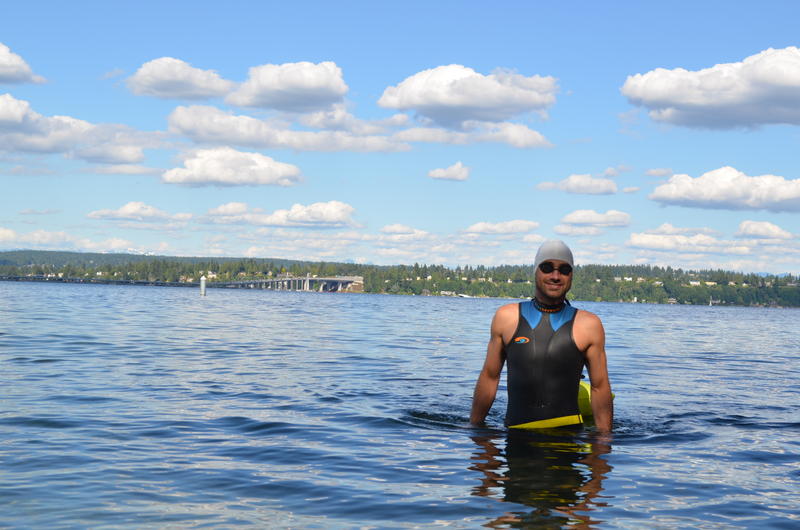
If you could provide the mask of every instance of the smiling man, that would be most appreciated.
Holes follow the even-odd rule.
[[[482,424],[494,401],[504,363],[508,363],[508,402],[505,423],[509,428],[536,429],[582,424],[583,420],[579,411],[577,393],[583,366],[587,366],[591,384],[591,403],[595,424],[600,432],[609,432],[612,426],[613,412],[611,388],[607,372],[604,328],[599,318],[592,313],[572,307],[566,299],[573,277],[573,255],[563,241],[546,241],[538,250],[535,260],[535,295],[532,300],[503,306],[497,310],[492,322],[486,358],[475,388],[470,419],[475,426]]]

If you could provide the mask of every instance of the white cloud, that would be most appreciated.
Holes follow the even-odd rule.
[[[528,243],[540,243],[545,241],[547,239],[543,236],[538,234],[528,234],[523,237],[523,242]]]
[[[385,257],[405,259],[409,259],[420,256],[413,251],[393,247],[391,248],[379,248],[374,251],[380,256]]]
[[[553,228],[554,232],[563,236],[592,236],[602,234],[603,230],[595,226],[581,226],[565,224],[560,224]]]
[[[185,213],[180,213],[173,215],[139,201],[131,201],[116,210],[104,209],[91,212],[86,216],[93,219],[98,219],[138,221],[163,220],[170,220],[185,221],[191,218],[193,214]]]
[[[32,110],[28,101],[19,100],[8,94],[1,94],[0,99],[0,150],[42,153],[62,153],[69,157],[84,159],[93,162],[129,164],[139,162],[144,158],[142,148],[157,145],[156,135],[134,131],[122,125],[106,124],[95,125],[86,121],[66,116],[58,116],[46,117]]]
[[[470,168],[463,165],[460,160],[453,165],[446,168],[434,169],[428,172],[428,176],[435,179],[454,180],[463,181],[468,179],[470,172]]]
[[[326,108],[333,104],[340,102],[349,89],[344,82],[341,69],[334,62],[322,62],[318,64],[305,62],[278,64],[268,64],[250,68],[248,80],[226,98],[226,102],[238,106],[268,108],[294,112],[307,112]]]
[[[782,49],[768,49],[746,58],[741,62],[720,64],[698,71],[690,71],[680,68],[670,70],[659,68],[646,73],[629,76],[621,90],[631,103],[650,109],[649,115],[653,120],[693,127],[726,128],[741,126],[749,127],[771,123],[800,124],[800,49],[792,46]]]
[[[356,226],[351,216],[356,210],[348,204],[336,200],[325,202],[320,202],[307,205],[295,204],[289,209],[280,209],[268,214],[260,209],[250,209],[245,203],[228,203],[208,211],[207,220],[214,223],[230,224],[234,223],[261,226],[306,227],[329,227]]]
[[[0,83],[41,83],[46,82],[44,78],[34,74],[29,66],[22,57],[12,52],[9,47],[0,42]]]
[[[12,242],[17,239],[17,235],[15,231],[4,227],[0,227],[0,242]]]
[[[800,211],[800,179],[788,180],[780,176],[766,175],[750,177],[732,167],[726,166],[706,173],[696,178],[683,174],[673,175],[668,182],[657,187],[649,198],[662,203],[690,207],[739,210],[748,209],[764,209],[772,211]]]
[[[616,210],[609,210],[605,213],[600,213],[593,210],[588,210],[582,209],[570,213],[563,217],[561,223],[572,225],[581,225],[601,227],[623,227],[630,225],[630,215],[624,212]]]
[[[466,120],[498,122],[532,111],[542,112],[555,102],[555,95],[558,89],[555,78],[535,75],[528,77],[506,70],[495,70],[491,75],[483,75],[470,68],[455,63],[423,71],[407,78],[396,86],[387,87],[378,102],[380,106],[404,110],[413,110],[441,125],[448,127],[461,127]]]
[[[720,240],[706,234],[685,235],[677,234],[632,233],[625,245],[631,247],[652,250],[691,253],[706,253],[743,255],[748,254],[752,251],[748,246],[728,241]]]
[[[430,241],[435,239],[435,236],[426,231],[417,229],[401,224],[385,225],[381,230],[382,234],[376,237],[368,235],[363,236],[364,240],[373,240],[379,243],[388,243],[392,244],[403,243],[412,243],[422,241]]]
[[[256,153],[238,151],[228,147],[197,150],[184,161],[184,167],[168,170],[162,175],[162,180],[167,183],[195,186],[217,185],[222,186],[268,185],[291,186],[299,180],[300,170],[296,166],[276,161],[269,157]]]
[[[281,228],[260,228],[255,235],[241,238],[256,242],[244,251],[245,256],[260,257],[270,257],[290,255],[297,259],[316,261],[349,261],[364,262],[363,258],[354,257],[361,250],[357,245],[367,239],[364,235],[354,231],[326,231],[324,234],[318,231],[311,230],[300,232],[293,230]],[[242,255],[237,251],[234,255]]]
[[[213,107],[205,106],[179,106],[170,115],[168,119],[170,131],[176,134],[183,134],[197,142],[231,144],[263,148],[285,148],[303,151],[407,151],[410,147],[382,136],[358,136],[345,131],[325,131],[319,132],[299,131],[282,128],[269,122],[246,116],[232,114]]]
[[[523,220],[513,220],[497,223],[479,222],[472,225],[464,231],[469,234],[516,234],[529,232],[538,228],[539,224],[538,222]]]
[[[552,182],[543,182],[537,185],[537,189],[544,190],[559,189],[568,193],[577,194],[590,194],[594,195],[607,194],[613,194],[617,192],[617,185],[613,180],[606,178],[597,178],[593,177],[589,174],[574,174],[561,181],[556,183]]]
[[[96,167],[91,170],[93,173],[117,175],[154,175],[163,173],[163,169],[155,168],[132,164],[118,164],[116,165],[109,165]]]
[[[62,250],[76,250],[100,252],[119,251],[138,251],[130,241],[118,238],[111,238],[101,241],[95,241],[85,238],[77,237],[63,231],[56,232],[43,230],[37,230],[23,234],[17,233],[10,229],[0,227],[0,243],[10,244],[27,248],[40,248]]]
[[[700,228],[682,228],[676,227],[669,223],[664,223],[655,229],[648,230],[644,233],[651,234],[657,234],[674,235],[679,234],[688,235],[703,234],[712,235],[717,233],[716,231],[706,227]]]
[[[127,80],[128,87],[137,95],[147,95],[162,98],[191,99],[203,99],[223,96],[232,90],[235,85],[233,82],[222,79],[215,71],[198,69],[179,59],[168,57],[162,57],[143,64],[134,75]]]
[[[465,122],[465,127],[472,130],[471,135],[475,142],[488,142],[505,143],[518,148],[551,147],[552,145],[542,134],[531,129],[524,125],[515,123],[503,123],[481,122],[476,121],[474,122]]]
[[[393,243],[402,242],[408,242],[432,239],[434,236],[428,232],[404,225],[400,224],[385,225],[380,231],[385,235],[379,236],[377,239],[378,242],[389,242]]]
[[[745,220],[740,223],[736,237],[750,237],[758,239],[772,239],[785,240],[794,238],[791,233],[772,223],[764,221],[759,221]]]
[[[384,120],[365,121],[357,118],[347,111],[345,104],[337,103],[327,109],[300,116],[299,120],[303,125],[319,129],[342,130],[359,135],[369,135],[380,134],[388,129],[402,126],[408,124],[408,116],[404,114],[396,114]]]
[[[381,232],[388,234],[410,234],[414,233],[416,229],[402,224],[393,224],[391,225],[387,225],[382,228]]]
[[[432,127],[416,127],[397,132],[392,136],[395,140],[403,142],[413,142],[442,143],[460,145],[479,143],[505,143],[514,147],[523,148],[552,147],[552,145],[542,134],[529,128],[525,125],[513,123],[500,123],[473,121],[464,122],[464,131],[456,131]]]
[[[237,202],[230,202],[209,210],[209,215],[216,216],[234,216],[246,214],[249,209],[247,203]]]
[[[633,186],[631,187],[626,187],[622,189],[622,192],[625,193],[634,193],[640,190],[640,188],[638,187]]]
[[[658,177],[668,177],[673,175],[674,171],[670,168],[654,168],[646,171],[645,174],[649,176]]]
[[[627,172],[631,170],[629,166],[622,164],[615,166],[606,168],[603,172],[603,177],[615,177],[624,172]]]

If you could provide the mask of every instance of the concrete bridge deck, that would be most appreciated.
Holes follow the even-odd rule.
[[[363,277],[356,276],[315,277],[309,276],[303,277],[282,277],[266,279],[219,282],[208,281],[208,287],[239,288],[300,291],[335,292],[363,292],[364,284]]]

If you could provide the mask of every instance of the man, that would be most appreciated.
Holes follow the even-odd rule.
[[[613,416],[612,398],[606,363],[604,330],[600,319],[592,313],[573,308],[565,298],[572,285],[573,255],[563,241],[546,241],[538,250],[535,260],[535,297],[530,301],[506,305],[498,309],[493,318],[485,362],[475,388],[470,420],[475,425],[482,424],[494,401],[503,366],[508,361],[506,425],[511,428],[547,428],[581,424],[583,420],[579,412],[577,394],[583,366],[587,366],[591,384],[591,404],[596,428],[602,432],[611,432]]]

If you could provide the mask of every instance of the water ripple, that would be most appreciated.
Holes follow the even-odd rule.
[[[483,360],[488,322],[502,300],[212,290],[205,299],[192,290],[134,287],[16,284],[0,282],[0,386],[0,505],[0,527],[254,527],[319,528],[452,526],[457,527],[794,527],[800,519],[800,444],[796,414],[799,337],[794,331],[799,311],[577,303],[601,316],[608,332],[609,367],[616,396],[615,434],[607,440],[591,430],[509,434],[503,427],[504,379],[485,429],[468,426],[472,388]],[[758,343],[757,353],[741,346]]]

